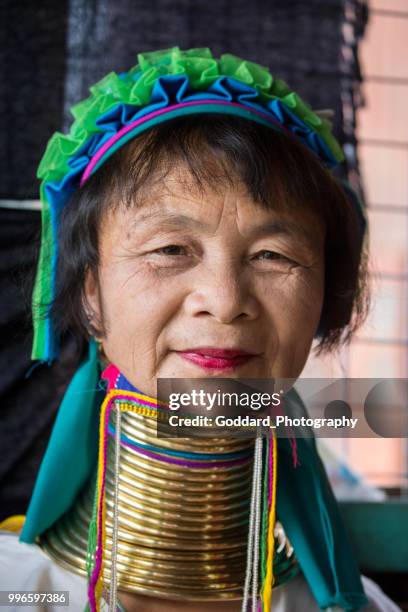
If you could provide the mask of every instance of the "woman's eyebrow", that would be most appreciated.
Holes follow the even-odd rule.
[[[288,220],[276,220],[257,225],[244,232],[245,236],[249,238],[259,237],[282,236],[299,239],[300,238],[310,246],[314,244],[312,232],[306,230],[301,223],[295,223]],[[179,228],[198,229],[203,229],[209,232],[213,230],[211,224],[188,216],[188,215],[165,212],[161,210],[144,213],[135,220],[133,225],[136,229],[137,226],[145,221],[153,220],[155,222],[160,223],[160,229],[175,229]]]
[[[302,238],[307,244],[313,244],[313,235],[311,231],[306,229],[301,223],[295,223],[288,220],[276,220],[253,227],[247,232],[248,237],[265,237],[279,235],[283,235],[292,238]]]
[[[138,217],[133,223],[133,227],[137,228],[138,225],[144,222],[152,220],[160,224],[161,227],[178,228],[178,227],[196,229],[198,228],[210,230],[212,225],[182,214],[168,213],[161,211],[154,211],[152,212],[146,213]]]

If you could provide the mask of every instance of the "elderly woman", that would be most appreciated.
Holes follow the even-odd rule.
[[[156,611],[213,612],[264,610],[312,612],[319,609],[392,611],[398,609],[373,582],[360,576],[313,440],[297,440],[296,450],[289,440],[195,439],[162,439],[156,435],[156,421],[167,409],[156,399],[158,378],[296,379],[301,373],[316,337],[320,351],[331,351],[348,339],[363,319],[366,304],[362,217],[328,170],[343,157],[327,123],[263,67],[227,54],[216,60],[207,49],[182,51],[175,49],[140,55],[138,65],[123,75],[111,74],[91,89],[92,96],[74,107],[75,122],[68,136],[54,135],[42,161],[43,238],[34,296],[34,359],[50,360],[57,356],[59,334],[68,331],[89,342],[89,354],[76,374],[63,400],[19,540],[5,532],[1,539],[2,590],[69,591],[70,609]],[[52,594],[48,607],[62,605],[65,595]],[[2,528],[18,526],[11,518]],[[301,399],[293,392],[292,401],[301,405]]]

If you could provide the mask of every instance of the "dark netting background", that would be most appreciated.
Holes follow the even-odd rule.
[[[64,342],[61,361],[50,367],[41,365],[30,372],[30,323],[27,317],[31,288],[22,284],[37,258],[40,212],[23,209],[24,200],[39,198],[35,172],[46,143],[54,130],[66,130],[70,122],[69,106],[87,95],[88,87],[111,70],[126,70],[135,63],[137,52],[178,45],[182,48],[210,46],[215,56],[227,51],[269,66],[272,73],[285,80],[316,109],[333,109],[335,118],[335,131],[347,154],[347,163],[340,173],[349,178],[356,189],[360,188],[355,149],[354,121],[356,108],[360,103],[360,73],[357,57],[358,40],[363,33],[367,17],[365,2],[338,0],[251,0],[220,0],[216,2],[179,0],[39,0],[32,2],[17,0],[1,0],[0,5],[0,200],[0,292],[1,296],[0,319],[2,344],[0,354],[0,423],[2,460],[0,468],[0,520],[6,516],[25,512],[41,457],[44,451],[61,397],[77,365],[70,340]]]

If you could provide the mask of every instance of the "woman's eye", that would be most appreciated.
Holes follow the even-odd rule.
[[[293,260],[292,260],[285,256],[279,253],[272,251],[266,250],[262,250],[254,256],[255,259],[262,260],[270,261],[277,260],[285,261],[289,263],[294,263]]]
[[[161,270],[161,269],[166,270],[173,271],[189,269],[194,263],[194,251],[192,247],[178,244],[167,244],[165,246],[150,250],[147,254],[147,261],[154,269]]]
[[[155,250],[154,253],[173,256],[186,255],[187,253],[186,248],[180,245],[172,244]]]

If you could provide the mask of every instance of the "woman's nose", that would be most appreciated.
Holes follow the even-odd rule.
[[[259,316],[261,306],[254,291],[248,271],[239,270],[236,265],[225,263],[211,266],[205,270],[200,270],[198,278],[193,289],[189,294],[185,304],[189,314],[193,316],[201,316],[206,315],[213,316],[218,322],[228,324],[239,318],[253,320]]]

